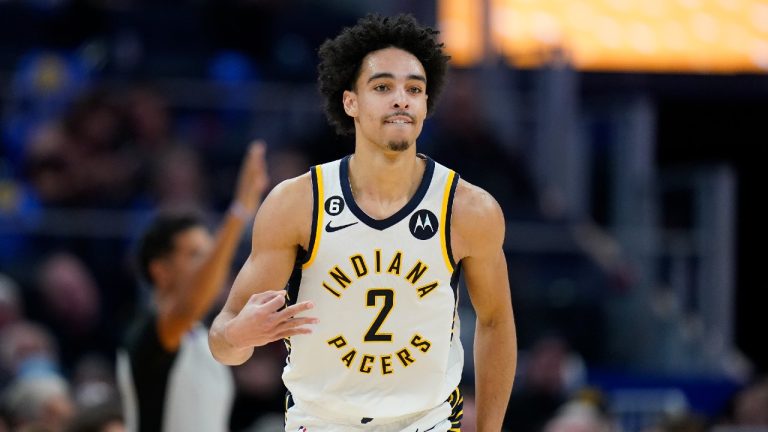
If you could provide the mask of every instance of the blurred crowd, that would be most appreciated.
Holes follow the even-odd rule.
[[[215,220],[230,196],[238,159],[211,156],[218,150],[179,132],[179,118],[159,91],[143,83],[110,88],[86,87],[55,115],[33,119],[27,109],[15,111],[29,127],[18,149],[4,141],[2,160],[4,166],[0,272],[0,374],[2,429],[31,431],[120,431],[122,423],[113,370],[114,351],[130,313],[146,300],[146,291],[140,287],[132,261],[134,237],[154,209],[203,209]],[[517,431],[594,431],[621,430],[623,420],[610,406],[609,394],[588,382],[587,363],[600,362],[600,291],[623,289],[627,282],[587,250],[580,254],[549,258],[546,269],[529,257],[509,253],[522,352],[518,376],[507,416],[507,428]],[[457,73],[444,102],[446,107],[434,119],[425,146],[432,157],[456,169],[468,180],[491,190],[498,197],[509,219],[548,221],[556,225],[563,222],[541,210],[521,156],[507,150],[491,133],[469,93],[473,77]],[[285,352],[279,344],[258,351],[252,360],[234,370],[238,391],[231,421],[232,431],[269,431],[281,428],[283,388],[279,377]],[[716,416],[696,413],[684,405],[657,406],[643,425],[647,430],[696,432],[727,425],[768,427],[768,381],[756,381],[734,393]],[[274,144],[269,151],[272,183],[303,173],[311,164],[336,157],[348,151],[323,129],[310,131],[306,143]],[[567,307],[540,302],[520,285],[543,286],[544,279],[569,275],[580,287],[578,297]],[[465,380],[465,419],[473,419],[471,364]],[[3,126],[14,123],[5,116]]]
[[[10,38],[0,37],[0,64],[13,57],[7,80],[0,83],[0,180],[0,431],[78,432],[116,432],[124,429],[114,374],[114,353],[133,310],[146,304],[147,289],[138,282],[132,258],[137,234],[155,211],[168,208],[202,210],[214,224],[230,201],[240,159],[248,141],[272,124],[254,117],[237,86],[280,81],[289,84],[314,80],[314,46],[358,12],[352,1],[331,11],[310,1],[301,3],[309,12],[294,20],[287,11],[294,2],[200,2],[186,12],[205,18],[208,43],[198,43],[199,57],[183,52],[164,60],[163,53],[176,50],[179,40],[195,32],[182,26],[175,37],[154,38],[138,30],[141,10],[130,7],[133,2],[23,2],[0,2],[0,34],[20,26],[11,19],[28,18],[31,28],[44,28],[40,43],[54,49],[19,51]],[[630,430],[690,432],[768,427],[768,380],[756,377],[731,389],[721,405],[703,413],[686,403],[652,403],[632,415],[646,416],[631,425],[614,403],[613,392],[590,383],[589,367],[611,362],[601,336],[605,334],[601,297],[629,289],[633,283],[631,265],[622,259],[612,240],[586,221],[573,221],[558,211],[557,200],[537,195],[520,143],[503,142],[493,131],[474,91],[480,78],[467,71],[455,71],[435,118],[429,120],[419,144],[422,151],[497,196],[508,220],[543,224],[562,234],[563,251],[534,257],[519,251],[507,251],[521,348],[520,366],[506,420],[506,429],[517,432],[550,432]],[[230,424],[233,431],[274,431],[282,428],[284,391],[280,378],[285,349],[277,343],[258,351],[250,361],[234,370],[238,390]],[[318,105],[300,119],[302,130],[278,129],[268,141],[269,168],[273,184],[305,172],[312,165],[337,158],[351,151],[351,144],[335,136],[323,123]],[[189,70],[221,92],[208,107],[174,106],[168,87],[155,77]],[[466,432],[473,432],[472,365],[468,362],[464,381]],[[467,320],[462,337],[472,338],[472,322]],[[169,28],[146,22],[143,26],[168,33]],[[206,57],[193,65],[173,59]],[[240,253],[242,262],[248,246],[245,242]],[[109,24],[118,15],[120,26]]]

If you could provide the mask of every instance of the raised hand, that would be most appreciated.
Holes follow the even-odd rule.
[[[262,198],[264,192],[269,182],[267,166],[265,158],[266,144],[263,140],[255,140],[250,145],[245,157],[239,173],[239,177],[236,191],[234,196],[235,202],[242,206],[244,211],[252,215],[256,210]]]

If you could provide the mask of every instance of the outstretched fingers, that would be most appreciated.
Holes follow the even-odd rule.
[[[297,315],[313,308],[313,303],[309,301],[301,302],[290,306],[286,306],[285,290],[267,291],[252,295],[248,302],[248,313],[244,314],[249,322],[246,326],[250,328],[249,337],[254,345],[259,346],[269,342],[301,334],[308,334],[313,331],[309,326],[318,322],[317,318]]]
[[[248,303],[256,306],[263,307],[271,311],[276,311],[285,304],[285,292],[281,290],[279,291],[266,291],[261,293],[253,294],[249,299]]]
[[[287,337],[299,334],[308,334],[312,332],[311,328],[306,326],[317,323],[317,319],[310,317],[302,317],[300,318],[292,318],[282,323],[277,327],[276,332],[280,337]]]
[[[286,330],[279,333],[275,340],[286,339],[294,336],[306,334],[311,334],[312,330],[308,328],[295,328],[297,329]]]
[[[312,308],[313,304],[310,302],[302,302],[286,308],[277,314],[279,324],[275,329],[279,338],[287,338],[295,335],[308,334],[312,333],[312,329],[308,326],[318,323],[318,319],[314,317],[297,317],[296,315]]]
[[[282,321],[293,317],[314,307],[314,304],[310,301],[304,301],[287,307],[278,313],[278,319]]]

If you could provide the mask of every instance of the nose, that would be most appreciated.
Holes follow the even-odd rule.
[[[408,98],[405,90],[401,89],[393,92],[393,108],[400,109],[407,109],[409,106]]]

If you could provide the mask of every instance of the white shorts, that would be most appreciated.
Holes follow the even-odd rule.
[[[429,432],[459,432],[461,419],[463,412],[463,399],[457,389],[447,401],[435,408],[430,410],[395,419],[378,420],[374,419],[361,419],[352,423],[347,419],[320,418],[309,413],[306,404],[298,401],[294,404],[288,395],[286,405],[287,407],[285,432],[292,432]],[[311,411],[317,412],[315,408]]]

